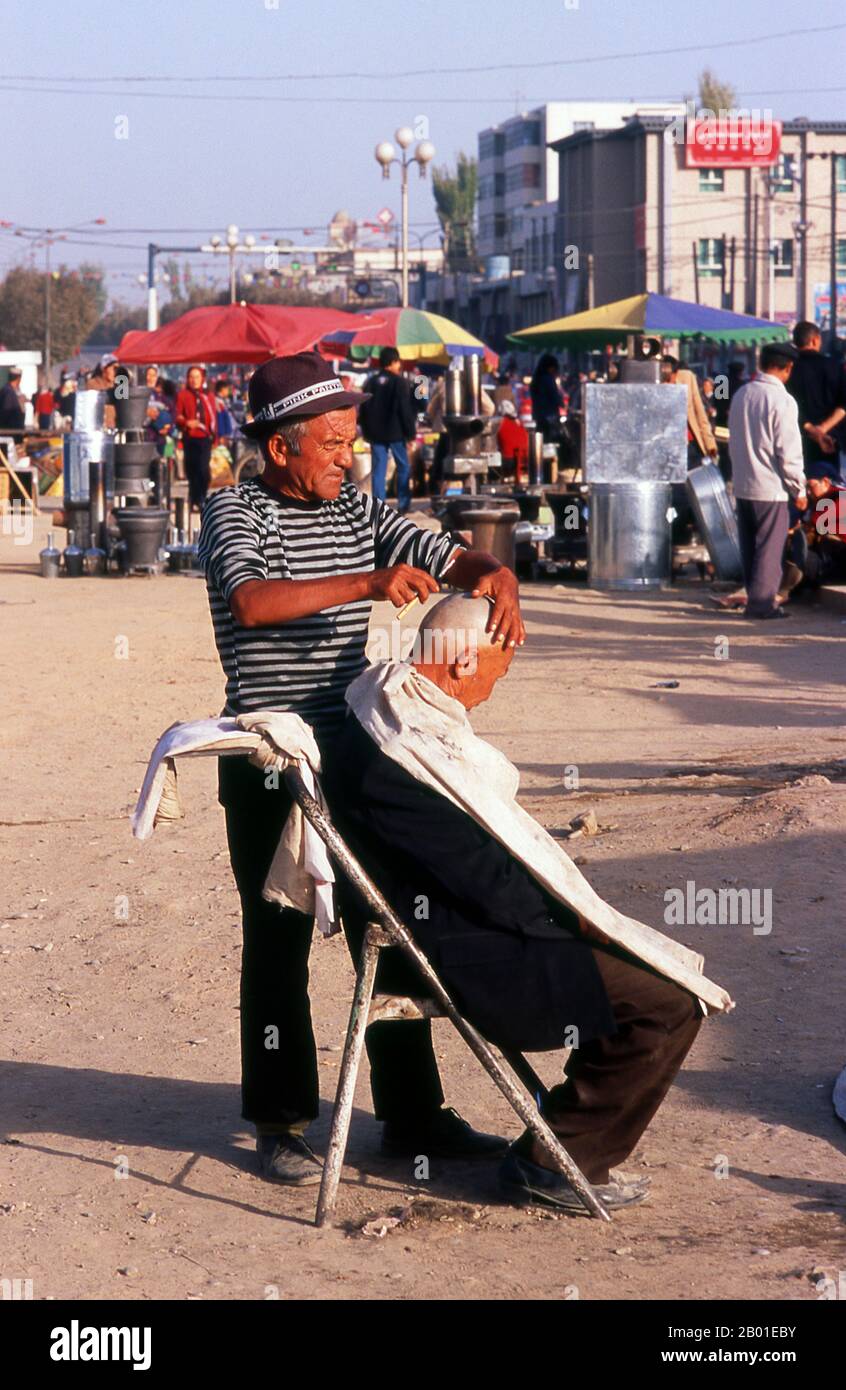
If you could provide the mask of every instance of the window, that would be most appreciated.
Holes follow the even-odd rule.
[[[846,239],[838,238],[836,245],[836,266],[839,271],[846,271]]]
[[[706,277],[714,277],[723,275],[724,244],[722,238],[700,238],[698,242],[697,267],[699,275]]]
[[[774,272],[775,276],[785,278],[792,276],[794,272],[793,253],[793,239],[778,239],[773,242],[773,250]]]
[[[846,154],[836,155],[836,190],[838,194],[846,193]]]
[[[541,141],[541,129],[540,122],[536,120],[527,120],[519,123],[509,128],[505,136],[505,150],[511,150],[529,145],[539,145]]]
[[[489,130],[479,135],[479,161],[495,158],[501,155],[504,150],[504,133]]]
[[[573,133],[584,131],[591,131],[595,129],[595,121],[574,121],[573,126]]]
[[[722,169],[710,168],[703,168],[699,170],[699,193],[715,192],[720,193],[724,192],[724,172]]]
[[[521,164],[508,169],[505,176],[505,187],[507,193],[525,189],[537,189],[540,185],[540,167],[536,164]]]
[[[794,158],[792,154],[781,153],[771,179],[772,192],[792,192],[794,177]]]

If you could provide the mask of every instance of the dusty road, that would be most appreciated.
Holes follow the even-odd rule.
[[[831,1081],[846,1061],[842,844],[846,819],[845,624],[837,616],[805,608],[788,623],[753,626],[708,610],[699,587],[628,600],[532,585],[524,593],[530,640],[475,725],[521,767],[524,804],[552,831],[593,806],[604,833],[573,848],[597,888],[628,913],[662,927],[668,888],[737,886],[772,890],[771,932],[747,926],[686,925],[673,930],[706,955],[708,972],[738,1000],[732,1016],[707,1020],[677,1085],[629,1165],[652,1173],[652,1199],[609,1225],[512,1209],[498,1199],[494,1166],[434,1165],[428,1183],[379,1156],[366,1076],[361,1079],[339,1208],[346,1226],[318,1233],[311,1224],[315,1193],[277,1190],[255,1176],[252,1137],[239,1117],[237,1036],[238,914],[210,761],[193,761],[180,776],[187,819],[139,846],[127,823],[151,745],[170,722],[218,713],[223,689],[201,580],[182,577],[43,582],[34,571],[45,526],[26,547],[0,535],[3,874],[0,892],[0,1134],[0,1276],[32,1279],[34,1298],[130,1299],[429,1298],[816,1299],[812,1272],[846,1270],[846,1133],[831,1111]],[[315,942],[312,993],[325,1103],[315,1145],[324,1143],[352,978],[344,944]],[[515,1135],[520,1126],[444,1022],[436,1025],[448,1100],[478,1125]],[[354,1233],[365,1217],[409,1207],[413,1215],[380,1240]],[[545,1054],[536,1065],[551,1080],[562,1058]],[[578,767],[578,790],[564,784],[570,766]]]

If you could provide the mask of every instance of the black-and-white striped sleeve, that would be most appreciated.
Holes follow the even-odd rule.
[[[421,528],[386,503],[369,497],[364,497],[370,521],[374,528],[376,568],[384,568],[403,563],[422,569],[440,579],[458,550],[466,547],[450,533],[438,533]]]
[[[266,539],[255,511],[234,488],[224,488],[212,495],[205,506],[198,549],[198,559],[207,576],[228,604],[236,587],[248,580],[263,580],[269,578],[266,554]]]

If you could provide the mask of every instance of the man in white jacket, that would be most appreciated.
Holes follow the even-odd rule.
[[[775,602],[781,579],[783,554],[789,527],[788,498],[801,511],[807,506],[802,443],[796,402],[785,389],[798,353],[790,343],[772,343],[761,348],[759,373],[735,394],[729,412],[730,449],[739,534],[747,596],[746,617],[759,619],[782,618],[788,613]]]

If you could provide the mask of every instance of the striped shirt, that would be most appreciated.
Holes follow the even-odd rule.
[[[269,709],[297,712],[320,737],[331,736],[341,728],[346,710],[344,697],[347,686],[366,666],[365,652],[372,600],[354,600],[274,627],[246,628],[237,623],[230,610],[230,599],[237,586],[251,580],[313,580],[335,575],[366,572],[406,562],[440,579],[457,549],[454,537],[423,530],[382,502],[363,494],[347,481],[336,500],[302,501],[273,492],[258,478],[212,493],[204,509],[198,554],[205,573],[216,643],[226,678],[226,715]]]

